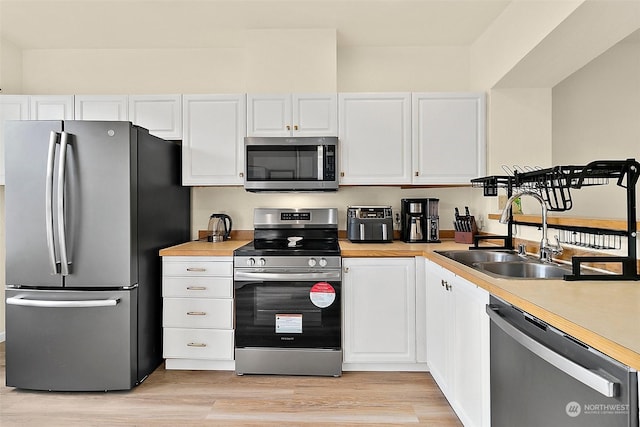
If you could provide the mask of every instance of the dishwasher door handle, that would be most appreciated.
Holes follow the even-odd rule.
[[[492,321],[508,335],[521,345],[529,350],[547,362],[596,391],[607,397],[612,397],[617,396],[619,388],[619,383],[610,380],[593,371],[586,368],[557,353],[519,330],[509,322],[500,316],[499,312],[490,305],[486,305],[486,311]]]

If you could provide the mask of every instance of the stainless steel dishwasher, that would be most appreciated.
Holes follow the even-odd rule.
[[[491,320],[490,330],[491,406],[491,427],[565,426],[596,427],[638,426],[638,395],[637,372],[550,326],[540,320],[492,296],[487,311]]]

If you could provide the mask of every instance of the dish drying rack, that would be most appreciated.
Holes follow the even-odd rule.
[[[517,191],[526,190],[536,192],[544,201],[549,212],[569,211],[573,206],[571,191],[590,186],[605,185],[614,179],[617,186],[626,189],[626,230],[554,224],[548,224],[549,228],[559,229],[560,242],[595,249],[621,249],[623,237],[627,239],[627,256],[572,256],[572,275],[565,276],[565,280],[640,280],[637,265],[637,245],[636,186],[640,173],[640,164],[634,158],[624,160],[598,160],[582,166],[557,166],[545,169],[539,167],[526,169],[515,167],[512,173],[503,166],[508,175],[496,175],[478,178],[471,180],[472,186],[483,189],[484,196],[498,196],[498,188],[504,188],[509,198]],[[513,249],[513,224],[539,227],[541,224],[514,220],[510,214],[507,236],[475,236],[473,249],[480,249],[479,242],[483,240],[503,240],[502,249]],[[595,262],[618,263],[622,266],[622,274],[580,274],[582,264]]]

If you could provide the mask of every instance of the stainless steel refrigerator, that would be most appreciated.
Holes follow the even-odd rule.
[[[147,130],[124,122],[56,121],[14,121],[5,124],[6,187],[6,385],[25,389],[67,391],[127,390],[143,381],[162,361],[161,322],[161,262],[158,249],[188,240],[190,232],[190,189],[181,186],[180,145],[150,135]]]

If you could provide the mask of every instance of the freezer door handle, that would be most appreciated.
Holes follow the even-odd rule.
[[[40,300],[28,299],[17,296],[17,297],[6,298],[7,305],[12,305],[28,307],[55,308],[82,308],[103,307],[116,306],[120,300],[116,298],[114,299],[88,300]]]
[[[525,334],[518,329],[509,322],[501,317],[497,308],[487,305],[486,311],[492,322],[517,342],[547,362],[589,387],[607,397],[613,397],[618,395],[619,383],[612,381],[596,372],[588,369],[555,352],[541,343]]]
[[[46,175],[45,202],[46,239],[50,265],[52,274],[60,274],[60,266],[58,260],[56,259],[54,233],[53,214],[53,197],[54,175],[55,152],[57,143],[59,143],[59,133],[51,130],[48,151]]]
[[[69,275],[69,267],[66,240],[66,229],[64,209],[64,196],[66,165],[66,153],[68,145],[69,134],[66,132],[61,132],[60,154],[58,164],[58,180],[57,203],[57,218],[59,245],[60,252],[61,274],[65,276]]]

